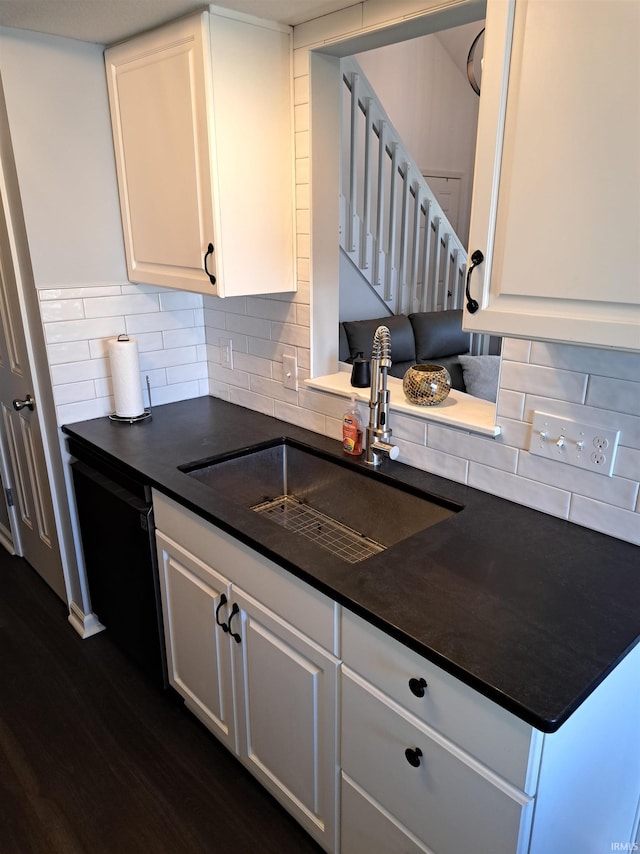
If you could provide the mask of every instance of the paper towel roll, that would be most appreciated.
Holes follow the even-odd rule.
[[[115,413],[118,417],[131,418],[138,417],[144,413],[137,340],[125,336],[108,340],[108,350],[111,368],[115,406]]]

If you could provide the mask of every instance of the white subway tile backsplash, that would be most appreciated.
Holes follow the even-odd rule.
[[[196,347],[189,347],[175,348],[141,353],[139,361],[141,370],[145,371],[179,365],[192,364],[196,362]]]
[[[118,295],[121,293],[121,287],[117,285],[111,286],[90,286],[78,287],[76,286],[51,289],[42,289],[38,290],[38,297],[41,302],[52,300],[67,300],[82,299],[85,297],[96,297]]]
[[[392,436],[396,439],[402,439],[422,446],[426,445],[427,433],[427,426],[424,421],[399,415],[394,415],[392,426]],[[368,413],[365,414],[365,427],[368,422]]]
[[[254,337],[269,339],[271,330],[270,321],[265,319],[243,315],[238,315],[230,313],[226,313],[225,318],[225,328],[230,331],[239,333]]]
[[[256,356],[240,353],[233,353],[234,368],[252,374],[269,378],[273,377],[273,367],[274,363],[269,359],[264,359]]]
[[[300,304],[296,306],[296,323],[301,326],[310,327],[310,306],[308,305]]]
[[[301,387],[298,393],[299,404],[302,408],[341,420],[343,415],[349,404],[343,399],[337,396]]]
[[[543,342],[533,341],[531,347],[531,363],[570,370],[576,370],[598,375],[640,382],[640,353],[634,353],[585,347],[561,343]]]
[[[241,296],[220,298],[212,296],[204,296],[203,301],[203,308],[213,310],[219,310],[225,313],[246,314],[246,307],[247,297]]]
[[[603,533],[640,545],[640,514],[612,506],[606,503],[581,496],[575,496],[572,501],[569,517],[570,521]],[[607,571],[605,566],[602,571]]]
[[[276,400],[274,410],[275,417],[281,419],[289,424],[302,427],[323,434],[325,431],[325,419],[323,415],[302,408],[282,401]]]
[[[496,423],[501,429],[501,440],[504,445],[519,449],[528,449],[530,443],[531,425],[527,422],[516,419],[505,418],[498,415]]]
[[[91,358],[89,342],[85,340],[66,342],[47,345],[47,353],[48,361],[50,366],[72,362],[80,362]]]
[[[434,449],[421,446],[401,439],[394,440],[400,450],[399,462],[434,473],[458,482],[466,483],[469,462],[461,458],[444,453]]]
[[[262,297],[251,297],[247,298],[247,314],[252,317],[284,322],[296,322],[296,306],[293,302],[291,295],[286,295],[286,299],[281,301]]]
[[[236,386],[248,389],[250,381],[250,375],[244,372],[236,370],[231,370],[213,362],[208,362],[210,378],[227,384],[230,386]]]
[[[124,296],[113,296],[84,299],[85,313],[87,318],[95,318],[142,314],[160,311],[158,294],[133,294]]]
[[[587,374],[574,372],[503,360],[500,379],[501,388],[519,391],[542,394],[548,397],[580,403],[584,401],[587,382]]]
[[[86,341],[90,339],[114,337],[123,332],[125,324],[123,318],[108,317],[94,319],[61,321],[48,323],[44,326],[47,344],[67,343],[73,341]]]
[[[153,405],[161,405],[194,398],[200,396],[200,387],[198,381],[193,381],[158,387],[153,392]]]
[[[472,461],[469,465],[468,485],[489,493],[562,518],[567,518],[571,493],[551,486],[524,478],[515,474],[509,473]]]
[[[632,510],[634,509],[638,492],[638,484],[628,479],[616,477],[608,477],[598,473],[576,468],[555,460],[550,460],[523,451],[519,457],[517,473],[523,477],[560,488],[576,494],[598,499],[612,505]]]
[[[94,383],[91,379],[87,381],[71,383],[56,386],[54,389],[54,401],[56,405],[60,405],[88,400],[96,397],[96,391]]]
[[[110,366],[107,359],[94,359],[90,360],[64,363],[51,366],[50,371],[53,385],[57,386],[69,383],[77,383],[86,380],[91,380],[110,375]]]
[[[103,417],[113,412],[113,402],[111,398],[107,397],[90,399],[77,403],[73,403],[57,406],[56,409],[58,424],[63,425],[95,418]]]
[[[85,317],[84,310],[84,304],[82,299],[71,299],[53,300],[54,299],[40,303],[41,320],[45,323],[60,321],[82,319]]]
[[[283,355],[296,355],[296,348],[292,345],[283,343],[279,341],[275,341],[258,338],[250,338],[248,341],[248,352],[252,355],[281,362]]]
[[[522,419],[524,411],[525,395],[524,393],[501,388],[498,394],[496,409],[497,415],[507,418],[516,419]]]
[[[225,400],[229,400],[229,384],[209,378],[208,387],[208,395]]]
[[[296,346],[308,347],[310,339],[309,328],[288,323],[271,322],[271,339]]]
[[[531,342],[523,339],[504,338],[502,344],[502,355],[505,360],[521,362],[530,362]]]
[[[614,475],[631,479],[640,482],[640,450],[619,446],[614,466]]]
[[[160,306],[160,310],[165,311],[172,311],[184,309],[193,309],[202,308],[203,304],[203,297],[201,294],[179,291],[164,290],[159,293]]]
[[[587,391],[586,403],[592,406],[640,416],[640,375],[637,382],[592,375],[589,379]]]
[[[201,344],[205,344],[205,332],[203,326],[189,328],[176,330],[168,330],[161,333],[162,337],[162,346],[168,349]]]
[[[136,334],[135,338],[138,346],[139,353],[144,353],[149,351],[162,349],[164,345],[163,340],[163,333],[159,332],[153,332],[149,333]]]
[[[127,316],[126,321],[127,332],[131,335],[155,331],[160,332],[171,329],[188,328],[195,326],[194,317],[194,310],[182,310],[169,313],[167,312],[160,312]]]
[[[206,378],[208,374],[207,364],[192,363],[180,365],[167,366],[166,371],[167,384],[175,384],[188,382],[194,380],[198,380]]]
[[[488,437],[473,436],[467,433],[438,426],[434,424],[429,424],[427,436],[427,446],[436,450],[468,460],[474,460],[505,471],[515,472],[516,468],[518,453],[516,449],[504,445],[495,439]]]
[[[250,389],[255,393],[272,398],[275,401],[280,400],[294,405],[298,403],[298,392],[285,388],[283,384],[274,380],[263,377],[253,375],[249,375]]]
[[[229,401],[244,407],[269,415],[274,415],[274,402],[271,398],[243,389],[232,386],[229,386]]]

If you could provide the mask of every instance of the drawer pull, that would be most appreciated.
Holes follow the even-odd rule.
[[[237,603],[233,603],[232,609],[229,617],[228,624],[230,637],[232,637],[237,643],[241,643],[241,638],[240,634],[231,630],[231,623],[233,618],[236,614],[240,613],[240,609]]]
[[[425,697],[425,690],[427,686],[427,681],[423,678],[411,678],[408,683],[410,690],[414,696],[419,697]]]
[[[405,751],[405,756],[409,764],[413,767],[419,767],[421,763],[420,759],[423,755],[423,754],[420,748],[416,747],[417,748],[407,748]]]
[[[218,607],[216,608],[215,615],[216,622],[222,629],[225,633],[229,631],[229,626],[225,621],[220,622],[219,615],[220,609],[227,604],[227,596],[223,593],[220,597],[220,601]]]

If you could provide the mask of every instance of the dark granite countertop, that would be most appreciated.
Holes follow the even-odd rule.
[[[63,431],[127,473],[135,475],[276,562],[540,730],[553,733],[640,639],[640,552],[638,547],[396,462],[384,461],[382,474],[464,505],[463,511],[358,564],[350,565],[297,537],[292,548],[290,534],[263,517],[226,500],[210,488],[180,471],[177,466],[286,435],[345,461],[339,442],[209,396],[154,408],[151,420],[131,425],[102,418],[63,426]]]

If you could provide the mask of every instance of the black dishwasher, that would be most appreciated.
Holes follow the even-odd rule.
[[[73,440],[69,440],[69,450],[76,459],[71,465],[87,578],[93,611],[120,649],[138,665],[155,684],[163,688],[168,685],[151,492],[149,487]]]

